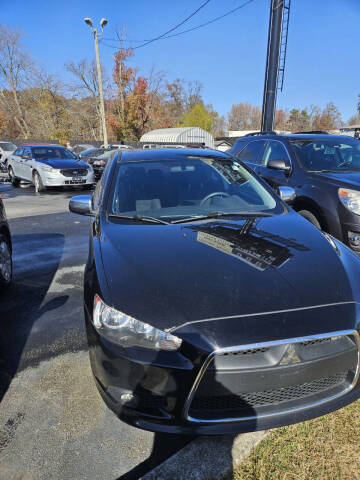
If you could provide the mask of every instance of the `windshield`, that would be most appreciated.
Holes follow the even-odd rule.
[[[92,149],[88,149],[81,152],[81,157],[86,157],[90,156],[95,157],[100,155],[104,153],[105,149],[90,148]]]
[[[70,151],[65,148],[57,147],[34,147],[30,150],[32,150],[32,154],[35,159],[45,160],[50,159],[76,159],[77,157]]]
[[[291,143],[304,168],[310,171],[320,171],[329,170],[333,171],[356,170],[360,170],[360,141],[349,138],[339,139],[337,136],[335,139],[317,140],[291,140]]]
[[[155,161],[143,161],[119,163],[115,175],[115,180],[112,184],[108,207],[109,215],[146,216],[168,221],[179,220],[184,218],[208,215],[214,212],[241,214],[246,215],[283,213],[283,205],[266,189],[243,167],[233,159],[195,156],[189,156],[178,159]]]
[[[104,152],[106,153],[102,153],[102,154],[97,156],[96,158],[101,159],[106,159],[106,160],[113,157],[117,152],[117,150],[111,150],[109,151]]]
[[[13,143],[9,142],[0,142],[0,147],[5,151],[15,151],[17,147]]]

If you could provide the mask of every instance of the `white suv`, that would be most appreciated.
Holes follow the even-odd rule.
[[[92,167],[81,160],[69,150],[61,146],[47,145],[29,145],[20,147],[8,158],[8,172],[13,186],[18,186],[20,181],[23,180],[34,184],[36,192],[45,191],[47,187],[58,186],[81,185],[85,188],[91,187],[94,183],[94,175]]]
[[[17,149],[16,145],[10,142],[2,141],[0,141],[0,169],[6,170],[7,164],[8,159],[12,153]]]

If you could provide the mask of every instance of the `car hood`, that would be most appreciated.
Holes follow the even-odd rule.
[[[83,168],[87,168],[87,164],[85,162],[76,160],[67,159],[51,158],[53,159],[43,160],[37,160],[36,159],[37,163],[41,163],[45,165],[48,165],[53,168],[60,169],[70,169]]]
[[[15,150],[13,151],[3,151],[1,160],[4,160],[10,157],[15,151]]]
[[[330,172],[318,173],[318,175],[332,183],[336,183],[340,186],[356,187],[356,189],[360,189],[360,171],[343,171],[341,172]]]
[[[311,224],[294,212],[282,215],[258,219],[232,221],[227,219],[174,225],[130,224],[102,222],[101,253],[106,282],[101,287],[105,302],[133,317],[162,329],[183,329],[198,332],[198,337],[209,339],[209,331],[215,331],[216,319],[227,319],[232,322],[245,316],[252,321],[260,314],[272,312],[295,311],[314,306],[327,306],[353,302],[354,296],[348,273],[339,255],[326,237]],[[304,313],[294,315],[296,325],[300,326]],[[265,315],[259,323],[268,322],[270,317]]]

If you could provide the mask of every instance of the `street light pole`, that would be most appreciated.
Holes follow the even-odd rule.
[[[95,49],[97,69],[98,84],[100,113],[103,133],[103,140],[104,148],[108,148],[108,144],[106,123],[104,103],[103,89],[101,68],[98,41],[98,34],[97,27],[93,28],[92,20],[88,17],[84,19],[85,23],[89,25],[92,29],[93,35],[94,35]],[[103,18],[100,23],[101,29],[107,24],[107,20]]]

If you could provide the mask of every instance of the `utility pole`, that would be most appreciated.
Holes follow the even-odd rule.
[[[84,20],[86,24],[90,26],[92,30],[94,36],[95,46],[96,59],[97,69],[98,85],[99,95],[100,113],[103,133],[103,143],[105,148],[108,148],[108,144],[106,123],[104,103],[103,89],[100,59],[98,41],[98,34],[97,27],[93,28],[93,24],[91,18],[87,17]],[[100,20],[101,32],[103,31],[104,26],[108,23],[107,19],[103,18]]]
[[[262,112],[261,131],[272,131],[274,127],[274,121],[276,106],[277,87],[282,33],[283,18],[284,12],[284,4],[285,0],[271,0],[269,29],[267,55],[264,91]]]

